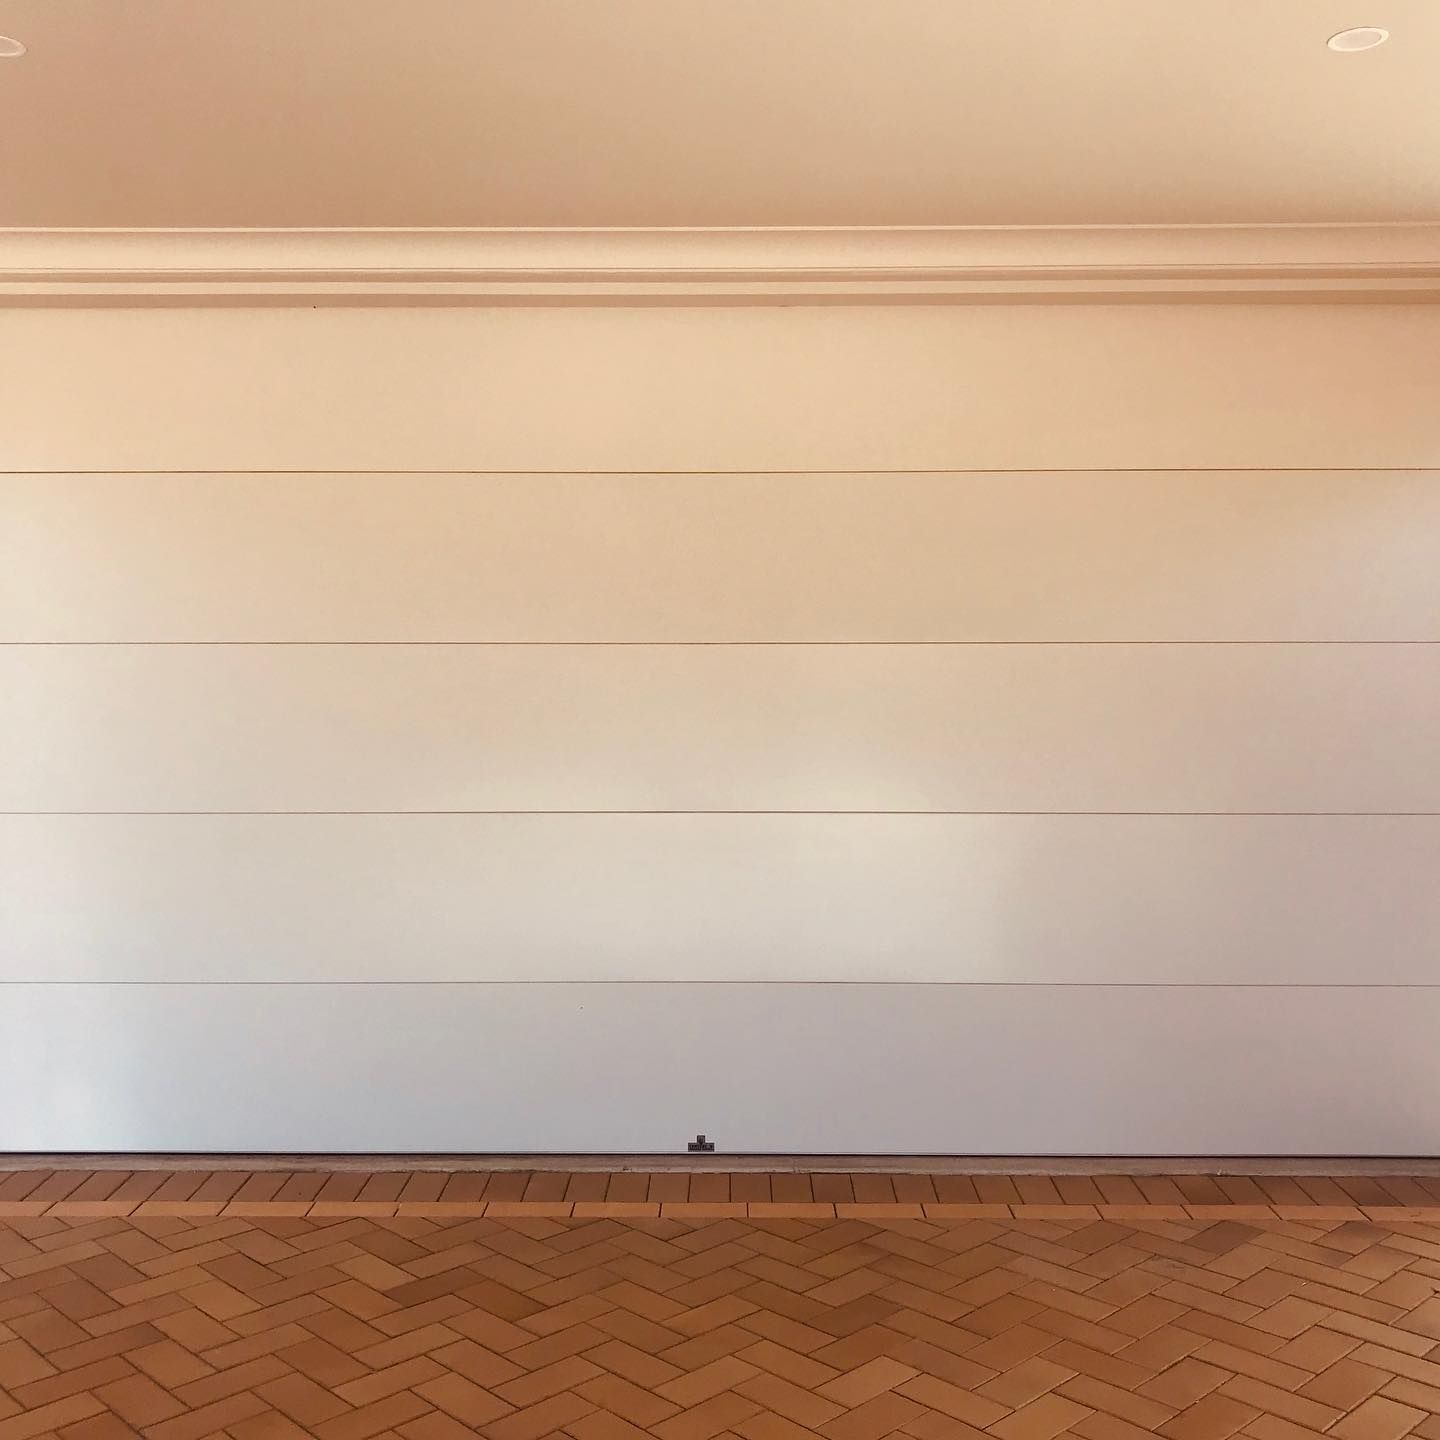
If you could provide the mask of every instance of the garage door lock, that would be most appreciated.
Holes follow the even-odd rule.
[[[707,1140],[705,1134],[697,1134],[697,1138],[686,1146],[689,1153],[713,1153],[715,1149],[714,1143]]]

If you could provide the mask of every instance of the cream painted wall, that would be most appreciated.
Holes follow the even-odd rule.
[[[1440,1144],[1433,1034],[1440,928],[1440,468],[1440,307],[1264,306],[0,311],[0,875],[0,1146],[12,1148],[673,1150],[703,1129],[729,1150],[1417,1154]]]

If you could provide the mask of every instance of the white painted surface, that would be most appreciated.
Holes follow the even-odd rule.
[[[1409,218],[1440,215],[1432,92],[1440,16],[1429,0],[1391,0],[1373,9],[1339,0],[1216,0],[1193,6],[1134,0],[731,0],[678,4],[663,0],[409,0],[401,12],[383,0],[145,0],[143,24],[108,0],[5,0],[4,27],[32,47],[0,88],[0,133],[46,137],[7,154],[0,224],[195,226],[935,225]],[[1363,56],[1335,56],[1325,37],[1358,21],[1392,28],[1393,43]]]
[[[16,470],[280,470],[705,471],[1433,466],[1438,462],[1434,376],[1440,372],[1440,306],[1420,305],[1066,305],[657,307],[0,310],[0,394],[6,398],[0,467]]]
[[[1440,645],[654,646],[272,646],[8,646],[0,654],[0,810],[611,810],[1440,811]]]
[[[0,229],[0,303],[168,306],[299,305],[688,305],[1042,303],[1430,303],[1440,296],[1440,221],[1412,223],[1200,226],[693,228],[523,230],[507,229]]]
[[[158,982],[533,981],[829,981],[1048,984],[1435,984],[1440,941],[1440,819],[1405,817],[609,815],[393,816],[0,816],[0,868],[13,887],[0,915],[0,981]]]
[[[767,475],[213,474],[43,474],[6,476],[0,491],[0,639],[40,641],[661,641],[1440,640],[1440,482],[1435,471],[1241,471]]]
[[[1433,377],[1440,369],[1440,306],[1191,306],[0,311],[0,468],[0,488],[0,777],[0,810],[335,810],[335,815],[5,815],[0,831],[0,1147],[126,1149],[673,1149],[700,1128],[736,1150],[1433,1153],[1437,1146],[1435,816],[1440,809],[1439,481]],[[862,815],[355,815],[356,810],[868,811]],[[1144,815],[935,815],[934,810],[1137,811]],[[408,643],[164,645],[166,640]]]
[[[702,1129],[725,1151],[781,1152],[1424,1155],[1439,1149],[1440,990],[1295,987],[1279,989],[720,985],[415,985],[375,986],[7,986],[0,1024],[0,1147],[13,1149],[315,1151],[675,1151]]]

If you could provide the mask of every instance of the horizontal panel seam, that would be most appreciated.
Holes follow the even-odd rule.
[[[402,649],[443,648],[863,648],[902,648],[1267,647],[1419,647],[1440,645],[1440,639],[1398,638],[1374,639],[1069,639],[914,639],[766,640],[744,639],[706,640],[590,640],[278,639],[0,640],[0,648],[379,648]]]
[[[369,809],[335,810],[330,809],[62,810],[31,810],[0,810],[0,818],[185,818],[426,817],[459,816],[528,817],[765,816],[905,817],[1168,818],[1437,818],[1440,810],[1237,810],[1215,811],[1191,810],[992,810],[916,809]]]
[[[1143,465],[1127,466],[915,467],[846,469],[842,467],[729,469],[701,468],[667,469],[586,469],[573,467],[535,470],[508,468],[491,470],[468,467],[440,468],[354,467],[278,468],[266,467],[204,468],[196,467],[152,468],[94,468],[0,469],[0,475],[42,476],[327,475],[404,476],[433,475],[489,477],[503,476],[636,477],[816,476],[1036,474],[1234,474],[1257,473],[1324,474],[1349,473],[1440,474],[1437,466],[1383,464],[1359,466],[1298,465],[1284,466],[1254,464],[1242,466],[1181,466]]]
[[[1440,990],[1440,983],[1413,982],[1042,981],[773,979],[693,979],[575,978],[497,979],[481,978],[433,979],[222,979],[200,980],[142,979],[42,979],[0,978],[0,986],[107,988],[369,988],[475,986],[535,987],[578,986],[648,986],[660,988],[708,986],[752,987],[765,986],[852,988],[919,988],[1117,990],[1149,989],[1180,990],[1424,990]]]

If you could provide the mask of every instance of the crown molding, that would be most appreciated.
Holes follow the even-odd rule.
[[[1428,301],[1440,300],[1440,224],[1126,227],[577,230],[547,229],[160,230],[0,229],[0,305],[402,304],[686,304],[1083,302]]]

